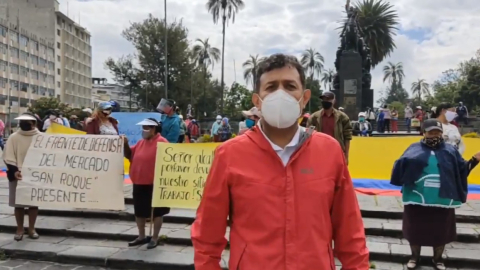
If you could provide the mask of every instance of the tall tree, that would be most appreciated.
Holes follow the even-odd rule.
[[[388,81],[393,84],[394,82],[395,84],[400,80],[402,80],[405,76],[403,68],[403,63],[401,62],[395,64],[391,62],[387,62],[389,63],[385,67],[384,65],[383,71],[384,75],[383,82]]]
[[[399,24],[399,18],[397,13],[392,4],[383,0],[362,0],[364,1],[359,1],[353,6],[359,10],[358,22],[359,20],[359,26],[366,43],[370,48],[371,52],[372,68],[376,66],[392,53],[396,47],[394,40]]]
[[[244,3],[243,0],[208,0],[207,7],[208,11],[212,14],[214,23],[218,23],[221,15],[222,21],[222,33],[223,37],[222,44],[222,56],[221,79],[221,88],[224,92],[224,66],[225,44],[225,34],[227,19],[232,21],[233,24],[235,20],[235,15],[240,9],[244,7]],[[224,94],[222,91],[221,100],[221,111],[223,111],[224,99]]]
[[[190,95],[190,91],[185,91],[185,89],[190,89],[191,74],[193,67],[190,60],[190,51],[188,37],[188,31],[181,21],[169,23],[166,30],[163,20],[160,20],[150,14],[148,18],[140,22],[133,23],[121,33],[135,47],[139,65],[141,71],[143,82],[142,92],[138,97],[142,104],[148,104],[146,107],[155,108],[162,97],[164,93],[165,77],[165,43],[164,41],[165,31],[168,31],[168,76],[169,98],[174,99],[178,105],[182,107],[189,103]]]
[[[243,66],[244,70],[244,78],[247,84],[251,81],[253,89],[254,91],[256,88],[257,79],[256,76],[256,71],[259,65],[264,58],[259,58],[258,54],[254,56],[250,55],[248,60],[245,61],[242,66]]]
[[[333,80],[335,73],[336,72],[332,69],[328,69],[327,71],[323,73],[321,81],[326,89],[328,84],[328,91],[331,91],[331,83]]]
[[[301,57],[301,61],[300,61],[305,70],[310,74],[310,82],[313,83],[314,79],[314,75],[317,75],[321,73],[323,69],[324,57],[318,52],[312,48],[309,48],[303,52]],[[309,107],[309,111],[311,111],[311,103],[310,101],[308,105]],[[309,88],[312,88],[313,85],[310,85]]]
[[[249,110],[253,105],[251,98],[251,92],[244,86],[237,83],[234,83],[231,88],[226,91],[225,98],[225,108],[224,112],[231,117],[239,116],[242,110]]]
[[[462,101],[470,110],[474,110],[478,109],[480,102],[480,65],[473,65],[466,70],[465,80],[462,84],[458,92],[459,96],[456,101]]]
[[[113,58],[108,58],[105,64],[112,74],[116,82],[124,86],[124,92],[120,94],[129,96],[129,111],[132,112],[132,105],[136,104],[138,109],[139,107],[137,101],[137,94],[141,87],[141,82],[140,73],[138,69],[134,66],[133,62],[134,58],[130,55],[119,58],[116,62]],[[146,109],[148,107],[144,104]]]
[[[217,47],[212,47],[209,42],[208,38],[204,40],[198,39],[196,40],[197,44],[195,44],[192,51],[195,62],[197,65],[203,68],[204,76],[205,81],[207,81],[208,69],[210,67],[213,69],[215,63],[220,60],[220,51]],[[207,84],[205,86],[203,93],[203,102],[207,102],[206,96]],[[204,103],[203,108],[204,114],[206,111],[206,103]],[[222,96],[223,94],[223,85],[220,89]],[[223,96],[222,99],[223,101]]]
[[[424,79],[418,79],[417,81],[412,83],[411,87],[411,91],[413,96],[417,96],[418,100],[420,101],[422,100],[422,96],[430,96],[429,85]]]

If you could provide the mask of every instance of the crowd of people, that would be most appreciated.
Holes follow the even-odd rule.
[[[376,113],[371,109],[359,114],[358,124],[353,125],[345,113],[335,108],[336,98],[334,93],[327,91],[320,96],[322,109],[311,114],[301,114],[311,97],[311,91],[306,88],[304,68],[295,57],[276,53],[264,60],[257,71],[258,83],[252,95],[253,108],[242,112],[245,120],[239,127],[239,136],[232,138],[233,133],[228,118],[218,115],[209,132],[214,142],[224,142],[217,147],[194,223],[191,227],[191,236],[195,253],[194,262],[196,270],[219,269],[221,255],[227,243],[225,235],[230,218],[230,269],[311,269],[312,264],[319,269],[334,269],[334,253],[345,269],[366,270],[370,268],[363,221],[348,168],[350,145],[355,129],[360,136],[368,136],[373,121],[380,123],[385,130],[395,132],[398,111],[385,105]],[[467,161],[460,156],[465,149],[458,127],[451,123],[459,114],[458,109],[445,102],[432,109],[428,119],[423,117],[421,107],[414,112],[408,106],[405,110],[406,121],[420,118],[422,137],[420,142],[412,144],[394,164],[390,184],[403,187],[402,199],[404,203],[403,234],[410,244],[412,255],[406,266],[412,270],[419,264],[421,246],[432,246],[434,251],[432,262],[435,269],[446,269],[441,258],[446,245],[456,239],[455,208],[466,202],[468,173],[480,162],[480,152]],[[149,117],[136,124],[142,132],[142,139],[130,146],[127,138],[119,133],[117,120],[111,116],[112,104],[103,101],[84,122],[86,133],[94,135],[119,135],[124,137],[124,155],[130,162],[130,177],[133,183],[133,199],[138,235],[128,246],[146,245],[149,250],[157,246],[164,216],[170,212],[169,208],[151,208],[157,143],[181,143],[198,138],[201,134],[197,121],[188,113],[185,122],[173,100],[162,99],[156,109],[162,114],[160,121]],[[18,205],[15,201],[16,186],[22,179],[22,164],[33,136],[52,123],[67,124],[61,114],[53,111],[44,122],[30,112],[17,117],[20,129],[10,136],[2,156],[8,168],[7,175],[9,182],[9,204],[13,207],[18,229],[13,239],[21,241],[24,235],[24,218],[27,207],[29,219],[28,238],[39,239],[35,224],[38,208],[34,206]],[[153,234],[146,236],[145,225],[149,218],[153,223]]]

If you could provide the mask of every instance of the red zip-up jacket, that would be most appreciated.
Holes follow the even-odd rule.
[[[344,270],[369,270],[369,253],[367,247],[362,219],[356,196],[341,147],[335,139],[327,135],[316,132],[312,134],[302,133],[303,142],[290,159],[286,167],[258,127],[254,127],[248,132],[224,143],[217,148],[194,224],[190,230],[194,248],[194,261],[196,270],[220,270],[219,260],[227,242],[225,238],[228,216],[230,220],[230,251],[229,270],[335,270],[334,254],[341,262]]]

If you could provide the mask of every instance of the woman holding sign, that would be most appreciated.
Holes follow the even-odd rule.
[[[35,224],[38,213],[38,208],[34,206],[16,205],[16,190],[18,181],[22,180],[22,175],[21,171],[23,163],[32,140],[33,136],[40,133],[36,126],[38,120],[33,114],[25,113],[14,119],[19,121],[20,129],[14,133],[8,138],[4,153],[3,154],[3,159],[7,167],[7,177],[9,181],[9,206],[14,207],[15,208],[14,212],[17,225],[17,230],[13,240],[20,241],[23,239],[24,231],[24,224],[25,208],[28,208],[29,223],[28,234],[29,238],[34,239],[40,238],[35,229]]]
[[[118,121],[112,117],[110,115],[112,111],[112,104],[109,102],[100,102],[97,107],[91,118],[86,119],[86,130],[87,134],[106,135],[118,135]]]
[[[135,145],[130,147],[128,144],[128,139],[124,136],[124,151],[125,157],[131,162],[129,175],[133,183],[133,191],[134,211],[139,232],[139,236],[133,241],[129,243],[129,246],[138,246],[148,243],[147,249],[154,249],[158,244],[159,233],[163,222],[163,216],[170,212],[170,208],[161,207],[152,209],[151,205],[152,203],[154,175],[157,147],[157,142],[168,143],[166,139],[161,136],[162,128],[159,122],[153,118],[148,118],[136,124],[143,127],[142,135],[143,139],[139,140]],[[154,229],[153,236],[146,238],[145,231],[146,219],[153,217]]]

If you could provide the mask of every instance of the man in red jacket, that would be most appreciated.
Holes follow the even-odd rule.
[[[252,270],[335,270],[334,255],[340,260],[344,270],[369,270],[369,257],[362,219],[356,196],[341,147],[331,136],[300,127],[297,121],[310,98],[311,92],[305,88],[305,74],[301,65],[295,57],[275,54],[263,61],[257,72],[257,85],[252,98],[253,103],[262,112],[262,118],[250,132],[225,142],[217,148],[198,211],[191,232],[195,255],[194,260],[196,270],[220,270],[221,255],[227,243],[225,236],[228,217],[230,221],[230,250],[229,269]]]

